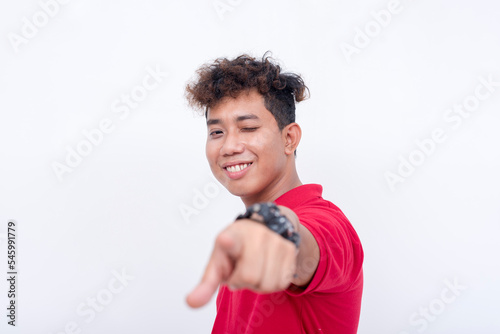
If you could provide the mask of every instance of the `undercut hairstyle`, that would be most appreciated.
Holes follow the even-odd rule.
[[[295,104],[306,99],[310,96],[309,90],[300,75],[292,73],[281,73],[281,67],[266,52],[260,60],[245,54],[239,56],[231,60],[226,58],[218,58],[214,62],[201,66],[197,71],[197,78],[186,85],[186,97],[191,107],[207,117],[208,110],[216,106],[223,98],[228,97],[236,98],[239,94],[255,89],[264,97],[265,106],[273,115],[281,131],[288,124],[295,122]]]

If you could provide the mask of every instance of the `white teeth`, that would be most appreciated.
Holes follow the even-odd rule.
[[[235,165],[226,167],[226,169],[230,172],[238,172],[248,167],[251,164],[248,164],[244,163],[246,164]]]

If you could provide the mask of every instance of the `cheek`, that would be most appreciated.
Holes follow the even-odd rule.
[[[283,145],[280,138],[273,133],[264,135],[260,136],[254,139],[251,146],[254,151],[258,153],[260,162],[268,168],[273,169],[277,166],[279,169],[279,161],[284,153]]]
[[[206,157],[210,165],[211,166],[215,164],[216,164],[218,154],[218,150],[216,146],[212,143],[208,143],[208,141],[205,148],[206,153]]]
[[[267,153],[270,151],[278,151],[281,144],[281,138],[277,134],[270,130],[266,129],[261,132],[257,135],[252,136],[249,142],[250,145],[256,149],[258,149],[260,153]]]

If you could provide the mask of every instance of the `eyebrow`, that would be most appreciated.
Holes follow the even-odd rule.
[[[236,122],[240,122],[245,120],[254,119],[259,119],[259,117],[253,114],[245,114],[247,115],[242,115],[237,117],[236,120]],[[210,119],[208,120],[207,121],[207,126],[211,125],[223,123],[221,119]]]

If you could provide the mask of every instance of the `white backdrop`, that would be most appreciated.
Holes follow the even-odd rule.
[[[232,57],[245,52],[259,57],[269,49],[287,70],[302,74],[311,91],[311,99],[298,105],[297,120],[304,130],[297,161],[302,182],[323,184],[325,198],[340,206],[361,236],[365,252],[365,284],[359,333],[407,334],[412,333],[487,334],[500,332],[499,309],[500,158],[500,40],[499,1],[489,0],[266,1],[262,0],[134,1],[2,1],[0,8],[0,278],[1,333],[209,333],[215,314],[215,300],[201,310],[189,310],[183,299],[200,278],[216,234],[243,210],[243,204],[212,179],[204,154],[205,124],[184,102],[183,88],[200,65],[221,56]],[[16,327],[8,326],[7,223],[16,222]]]

